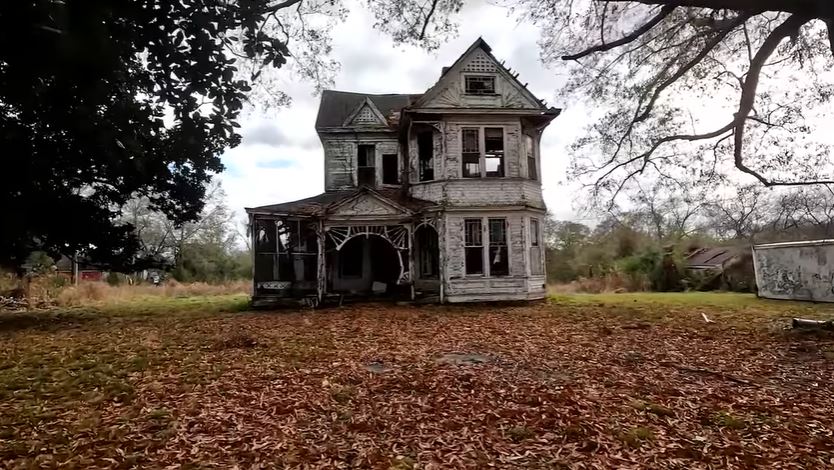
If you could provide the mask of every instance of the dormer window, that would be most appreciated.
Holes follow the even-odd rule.
[[[465,93],[469,94],[486,95],[495,94],[495,77],[487,75],[467,75],[465,78]]]

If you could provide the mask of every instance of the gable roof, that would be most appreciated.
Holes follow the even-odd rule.
[[[721,268],[727,262],[734,258],[739,254],[739,250],[733,247],[712,247],[710,248],[701,248],[693,252],[686,257],[686,264],[688,268],[702,268],[706,267],[715,268]]]
[[[371,101],[381,115],[387,119],[392,113],[399,111],[421,95],[417,94],[371,94],[347,92],[332,90],[323,90],[315,126],[318,129],[334,127],[342,127],[347,119],[354,113],[358,111],[366,99]]]
[[[386,116],[382,114],[370,98],[366,97],[346,119],[342,126],[348,127],[355,123],[359,125],[383,126],[388,124]],[[365,110],[377,121],[372,123],[368,122],[355,122]]]
[[[480,37],[456,59],[451,66],[443,67],[441,75],[437,82],[415,101],[414,107],[419,107],[423,105],[433,98],[443,89],[444,78],[453,71],[458,71],[461,67],[465,59],[478,49],[482,50],[495,64],[501,74],[509,81],[517,86],[529,101],[537,104],[540,109],[545,110],[548,108],[543,101],[538,98],[529,91],[526,86],[519,81],[516,74],[514,74],[497,59],[492,53],[492,48]]]

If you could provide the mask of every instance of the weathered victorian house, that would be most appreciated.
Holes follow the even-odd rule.
[[[541,191],[539,142],[543,131],[561,110],[547,107],[492,55],[489,46],[480,38],[449,67],[444,67],[438,82],[423,94],[370,94],[324,91],[315,125],[325,152],[325,192],[311,198],[248,209],[254,250],[254,305],[304,302],[316,304],[330,297],[359,296],[385,296],[393,298],[445,302],[540,299],[545,296],[544,251],[541,233],[545,209]]]

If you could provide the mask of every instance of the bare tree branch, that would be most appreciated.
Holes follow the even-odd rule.
[[[562,60],[576,60],[594,53],[606,51],[631,43],[650,30],[664,19],[670,15],[677,6],[664,5],[658,14],[643,25],[628,35],[618,40],[605,44],[601,44],[590,48],[576,54],[563,56]]]
[[[430,9],[425,18],[419,37],[420,40],[424,40],[427,27],[429,24],[437,6],[439,0],[432,0],[432,3]]]
[[[833,16],[827,1],[811,0],[674,0],[674,3],[670,0],[596,0],[613,3],[639,3],[647,5],[666,5],[673,3],[680,7],[692,7],[716,10],[726,10],[741,11],[762,10],[805,15],[824,18]]]

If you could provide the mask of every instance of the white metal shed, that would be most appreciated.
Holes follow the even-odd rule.
[[[753,256],[758,295],[765,298],[825,302],[834,302],[834,239],[822,239],[824,240],[798,241],[753,245]]]

